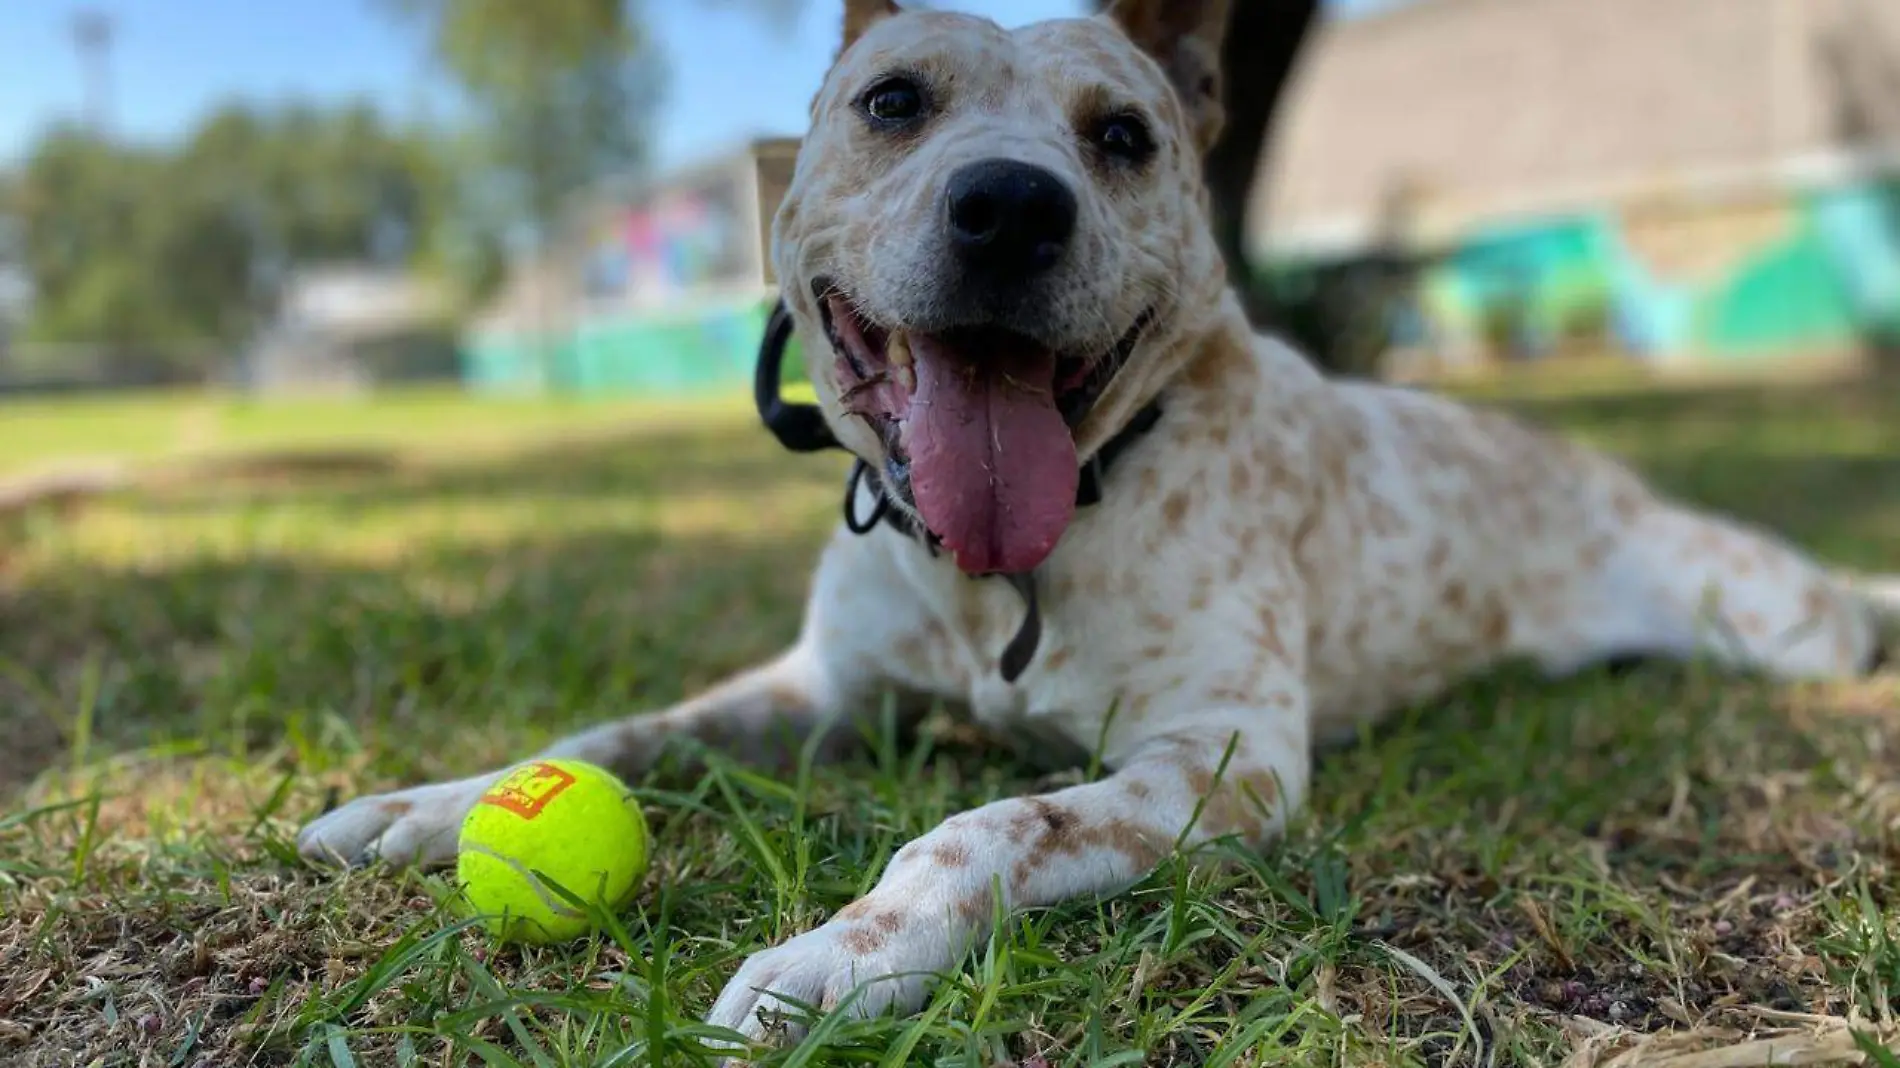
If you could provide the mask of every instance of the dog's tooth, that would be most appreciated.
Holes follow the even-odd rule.
[[[893,370],[893,377],[906,392],[914,392],[917,384],[913,357],[906,333],[899,331],[893,331],[888,338],[886,349],[887,359]]]

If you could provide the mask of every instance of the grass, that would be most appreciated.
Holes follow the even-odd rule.
[[[493,765],[599,718],[665,704],[777,649],[793,633],[812,551],[833,521],[844,468],[834,459],[785,456],[732,405],[692,411],[416,398],[265,407],[188,399],[7,409],[0,469],[18,469],[107,442],[128,460],[197,449],[178,425],[224,427],[210,447],[373,446],[390,450],[385,465],[256,467],[115,496],[69,517],[29,516],[0,537],[0,1062],[11,1065],[698,1064],[699,1016],[746,953],[815,924],[870,884],[896,847],[953,811],[1040,785],[1011,755],[955,731],[930,732],[914,750],[881,741],[862,762],[777,781],[729,768],[639,784],[658,841],[652,876],[612,933],[553,948],[498,948],[457,921],[439,876],[311,873],[294,862],[289,839],[335,790],[346,795]],[[1512,670],[1471,684],[1320,761],[1312,809],[1276,851],[1204,867],[1172,859],[1130,894],[1019,917],[978,948],[918,1018],[833,1024],[761,1063],[970,1065],[1593,1064],[1626,1050],[1684,1052],[1788,1031],[1787,1042],[1853,1047],[1834,1017],[1886,1035],[1899,996],[1900,698],[1891,685],[1779,691],[1688,669],[1546,683]],[[1777,526],[1847,565],[1900,570],[1900,389],[1860,384],[1515,398],[1531,414],[1631,456],[1671,489]]]
[[[586,402],[556,399],[473,398],[457,390],[411,390],[368,403],[347,397],[257,401],[240,394],[195,393],[106,395],[44,401],[7,401],[4,443],[0,441],[0,475],[28,473],[44,468],[84,462],[144,463],[210,455],[340,450],[350,452],[397,449],[410,454],[474,448],[493,451],[552,434],[594,433],[662,419],[675,426],[706,417],[745,416],[748,411],[736,398],[718,397],[663,409],[630,402]]]

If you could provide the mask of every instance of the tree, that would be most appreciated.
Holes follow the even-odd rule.
[[[1223,50],[1225,130],[1205,161],[1205,174],[1211,197],[1214,232],[1233,281],[1238,285],[1252,317],[1262,326],[1275,319],[1275,308],[1257,276],[1246,246],[1247,210],[1262,164],[1264,152],[1287,84],[1317,20],[1321,0],[1234,0]]]
[[[114,342],[175,336],[180,332],[175,310],[167,306],[159,278],[142,278],[165,221],[141,206],[162,196],[163,159],[156,152],[116,147],[79,128],[58,128],[43,136],[30,154],[21,174],[19,196],[24,261],[36,291],[35,313],[28,334],[46,339]]]
[[[44,340],[88,342],[149,353],[167,346],[225,344],[243,339],[273,310],[276,286],[289,266],[346,259],[398,264],[416,258],[440,227],[439,171],[429,142],[391,128],[368,106],[333,109],[293,107],[267,112],[232,106],[208,117],[183,145],[169,149],[122,146],[78,128],[54,129],[34,145],[19,181],[18,208],[24,233],[23,257],[37,294],[30,333]]]
[[[644,136],[664,75],[628,0],[385,0],[398,14],[424,25],[433,54],[460,89],[472,113],[466,149],[482,158],[475,187],[463,191],[464,206],[494,215],[493,224],[538,246],[554,235],[569,198],[582,190],[630,177],[645,161]]]
[[[645,161],[645,133],[663,81],[663,71],[633,12],[630,0],[384,0],[401,15],[424,25],[434,55],[460,89],[473,119],[461,144],[468,177],[452,193],[460,223],[454,248],[478,263],[497,264],[500,249],[524,243],[537,259],[556,238],[571,199],[585,191],[631,180]],[[544,321],[536,342],[543,364],[553,362],[558,350]],[[492,286],[500,277],[492,269],[483,280]]]

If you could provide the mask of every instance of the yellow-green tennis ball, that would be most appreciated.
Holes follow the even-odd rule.
[[[584,762],[553,758],[526,763],[509,771],[485,792],[466,817],[460,833],[457,873],[470,909],[490,931],[507,940],[544,943],[567,940],[588,932],[590,916],[548,886],[537,873],[579,898],[611,910],[627,903],[647,865],[647,828],[639,806],[626,787],[608,771]]]

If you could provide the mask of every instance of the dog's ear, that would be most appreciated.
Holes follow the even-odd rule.
[[[1158,63],[1169,77],[1188,116],[1198,149],[1205,153],[1218,138],[1223,122],[1221,52],[1228,25],[1230,0],[1112,0],[1106,14],[1139,47]]]
[[[848,48],[875,23],[885,18],[898,14],[900,10],[893,0],[845,0],[844,7],[843,31],[840,53]]]

